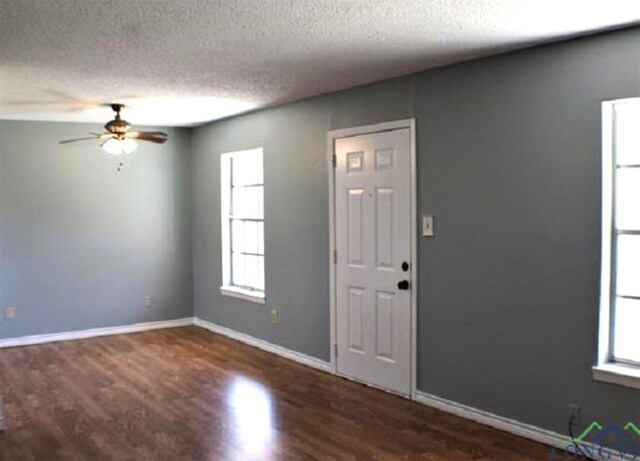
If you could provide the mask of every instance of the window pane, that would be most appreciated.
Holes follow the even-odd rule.
[[[246,221],[244,224],[244,239],[245,243],[243,251],[247,253],[258,253],[258,222],[252,221]]]
[[[617,264],[616,271],[617,295],[640,296],[640,236],[634,235],[619,235],[617,241],[617,249],[616,254]]]
[[[616,116],[615,122],[616,126],[616,130],[615,134],[616,138],[615,142],[616,148],[616,160],[619,165],[640,164],[640,128],[640,104],[636,103],[622,103],[615,106]]]
[[[244,232],[245,222],[238,220],[232,220],[232,251],[239,252],[245,252],[245,236]]]
[[[243,254],[233,253],[232,258],[232,285],[244,286],[246,285],[245,268],[245,258]]]
[[[615,315],[615,325],[614,358],[628,360],[640,363],[640,334],[637,333],[640,326],[640,301],[628,299],[618,298],[616,302]]]
[[[264,255],[264,222],[258,222],[258,249],[257,253]]]
[[[264,257],[262,256],[258,258],[258,288],[262,291],[264,291],[265,284],[264,277]]]
[[[259,261],[260,257],[254,256],[245,255],[245,285],[252,288],[259,289],[259,278],[258,269]]]
[[[247,208],[249,205],[247,198],[246,189],[239,187],[234,187],[232,190],[232,211],[233,216],[237,218],[242,217],[246,217],[248,212]]]
[[[238,218],[261,219],[261,202],[260,200],[262,187],[234,187],[232,193],[232,213],[234,217]]]
[[[236,154],[233,157],[233,171],[232,184],[235,186],[239,186],[253,184],[263,184],[263,171],[262,150],[254,150]]]
[[[640,230],[640,168],[622,168],[617,171],[616,182],[616,228],[627,230]],[[640,133],[640,124],[638,130]]]

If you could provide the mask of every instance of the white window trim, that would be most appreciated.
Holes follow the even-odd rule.
[[[614,362],[612,350],[613,339],[611,334],[612,326],[611,304],[612,288],[611,274],[613,222],[613,187],[615,138],[614,137],[614,106],[619,104],[640,102],[640,98],[631,98],[613,101],[606,101],[602,103],[602,237],[601,260],[600,309],[598,351],[597,361],[592,370],[594,380],[621,385],[633,388],[640,389],[640,367]]]
[[[227,224],[230,214],[231,194],[231,176],[222,172],[230,170],[230,161],[233,156],[258,150],[260,151],[264,161],[264,156],[263,147],[252,149],[221,154],[220,175],[221,197],[220,195],[221,212],[222,284],[219,291],[224,295],[260,304],[266,304],[265,292],[245,289],[237,286],[231,285],[231,275],[230,252],[230,239],[231,239],[229,226]]]
[[[264,292],[261,292],[243,289],[235,286],[230,285],[226,286],[222,285],[220,288],[221,293],[224,295],[260,304],[265,304],[266,302],[265,296]]]

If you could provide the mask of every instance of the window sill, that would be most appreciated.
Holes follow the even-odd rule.
[[[260,304],[265,304],[266,302],[264,293],[257,292],[243,289],[238,287],[230,286],[221,286],[220,290],[222,294],[228,296]]]
[[[593,378],[598,381],[606,382],[620,385],[636,389],[640,389],[640,368],[614,363],[607,363],[593,367]]]

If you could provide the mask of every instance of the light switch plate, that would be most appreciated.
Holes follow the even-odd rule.
[[[422,218],[422,236],[429,237],[431,237],[435,235],[434,230],[434,219],[433,215],[423,215]]]

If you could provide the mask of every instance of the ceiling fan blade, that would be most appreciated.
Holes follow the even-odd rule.
[[[80,138],[61,141],[58,143],[62,144],[65,144],[80,141],[95,139],[103,139],[110,138],[114,136],[112,133],[100,133],[90,132],[91,137]]]
[[[168,137],[167,133],[161,132],[131,132],[127,133],[127,137],[161,144],[167,141]]]
[[[59,142],[59,144],[65,144],[70,143],[87,140],[92,140],[100,138],[97,136],[93,136],[91,137],[79,138],[75,139],[65,140]]]

